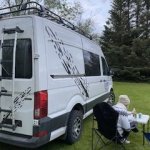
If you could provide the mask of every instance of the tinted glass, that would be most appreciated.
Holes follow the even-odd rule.
[[[29,39],[19,39],[18,41],[17,39],[16,56],[16,60],[15,77],[18,78],[31,78],[32,76],[32,51],[31,40]],[[4,46],[2,52],[2,76],[5,77],[11,77],[12,75],[12,67],[13,61],[12,63],[13,57],[13,48],[14,40],[5,40],[4,42]]]
[[[109,75],[109,69],[106,62],[104,58],[102,56],[102,63],[103,71],[103,75]]]
[[[101,72],[100,74],[100,65],[99,56],[98,55],[87,51],[83,51],[84,62],[85,66],[85,75],[88,76],[100,76]]]

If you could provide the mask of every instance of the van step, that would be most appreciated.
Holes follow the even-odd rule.
[[[0,96],[12,96],[12,93],[10,91],[9,93],[7,92],[8,93],[0,92]]]
[[[0,76],[0,82],[2,79],[11,80],[12,80],[12,77],[4,77]]]
[[[16,129],[17,125],[15,124],[16,125],[11,125],[0,123],[0,128],[5,128],[12,129],[14,131]]]
[[[0,108],[0,112],[5,112],[12,113],[12,110],[4,109]]]

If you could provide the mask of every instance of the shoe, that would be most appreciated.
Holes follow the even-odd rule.
[[[126,144],[130,144],[130,141],[126,140],[125,141]]]
[[[121,144],[125,143],[126,139],[124,138],[122,139],[120,139],[120,144]]]

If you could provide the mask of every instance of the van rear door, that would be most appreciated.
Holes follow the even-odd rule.
[[[1,60],[0,75],[0,130],[5,131],[27,135],[32,135],[33,131],[33,119],[34,97],[34,89],[33,66],[33,58],[32,60],[33,47],[32,40],[33,42],[33,37],[32,18],[26,17],[24,18],[17,18],[5,20],[0,20],[1,44],[1,51],[0,56]],[[12,76],[13,70],[13,61],[15,61],[15,77],[13,80]],[[15,38],[16,28],[18,28],[24,32],[17,31],[17,37]],[[13,60],[13,51],[16,45],[16,50],[15,57]],[[16,44],[14,43],[16,38]],[[12,85],[14,81],[14,86]],[[6,31],[6,33],[3,32]]]

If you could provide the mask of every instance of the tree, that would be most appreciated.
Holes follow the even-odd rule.
[[[124,53],[126,54],[125,50],[128,51],[127,49],[130,49],[130,47],[132,43],[132,28],[133,28],[131,23],[132,15],[130,14],[131,10],[132,2],[131,0],[123,0],[117,1],[119,0],[114,0],[112,4],[112,8],[110,11],[110,17],[106,23],[105,28],[104,32],[103,30],[103,34],[101,37],[101,42],[102,48],[108,59],[110,64],[116,66],[117,64],[118,63],[120,67],[126,65],[124,64],[125,60]],[[118,59],[119,61],[115,60]]]
[[[52,11],[53,11],[59,15],[60,16],[68,20],[74,20],[80,16],[83,12],[82,8],[79,2],[76,2],[72,5],[68,4],[66,0],[46,0],[45,1],[44,0],[46,7]]]
[[[81,22],[82,21],[77,22],[77,27],[82,31],[80,32],[84,31],[82,32],[89,35],[92,35],[93,31],[93,27],[94,23],[92,20],[92,19],[89,18],[85,20]]]
[[[143,11],[140,20],[141,18],[140,22],[141,21],[142,37],[146,39],[148,39],[150,36],[150,0],[143,0],[142,5],[144,9]]]
[[[103,34],[101,37],[101,42],[102,48],[108,60],[111,67],[119,68],[121,70],[119,74],[125,79],[127,75],[129,79],[134,79],[135,75],[137,79],[143,79],[145,74],[145,78],[146,77],[150,69],[148,69],[150,64],[150,0],[113,0],[111,12],[110,10],[110,17],[106,23],[105,30],[104,29]]]

